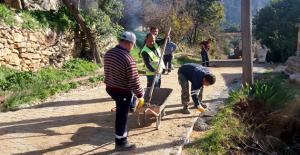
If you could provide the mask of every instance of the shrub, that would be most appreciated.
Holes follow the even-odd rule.
[[[14,25],[16,21],[15,20],[15,13],[8,8],[7,9],[6,5],[0,4],[0,21],[5,23],[11,26],[12,25]]]
[[[271,51],[271,57],[272,61],[277,62],[283,62],[287,60],[287,58],[295,53],[297,46],[297,29],[295,26],[295,24],[300,22],[300,6],[300,0],[274,0],[270,5],[260,10],[256,17],[254,18],[253,22],[255,26],[254,33],[257,40],[261,40],[261,43],[266,45]]]
[[[57,11],[52,11],[32,10],[34,11],[20,10],[14,11],[9,9],[7,6],[0,4],[0,21],[12,26],[20,26],[25,29],[35,30],[45,28],[49,28],[54,29],[60,31],[64,31],[71,28],[74,28],[75,24],[75,21],[73,17],[69,11],[66,7],[62,7]],[[15,18],[17,12],[23,21],[20,25],[16,25],[16,20]]]

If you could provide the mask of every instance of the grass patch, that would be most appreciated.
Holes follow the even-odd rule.
[[[47,11],[35,10],[31,11],[25,10],[13,10],[9,9],[6,5],[0,4],[0,21],[10,26],[18,26],[24,29],[28,29],[33,30],[49,28],[60,31],[62,31],[66,30],[75,26],[75,21],[73,17],[67,9],[66,7],[62,7],[57,11]],[[16,21],[16,17],[17,15],[24,21],[21,23],[17,23]]]
[[[300,88],[289,83],[288,80],[281,76],[268,74],[259,79],[253,86],[246,86],[238,90],[231,92],[229,97],[225,105],[212,121],[212,129],[207,132],[203,137],[198,138],[192,146],[187,148],[188,154],[248,154],[269,153],[276,152],[280,154],[287,152],[286,148],[294,148],[286,145],[291,143],[282,140],[282,145],[275,146],[263,145],[261,146],[256,143],[267,144],[267,135],[277,136],[281,138],[277,131],[278,130],[283,130],[285,135],[287,130],[282,127],[288,124],[294,127],[296,125],[291,125],[290,122],[284,125],[282,122],[278,122],[282,116],[278,117],[272,117],[273,113],[279,111],[283,111],[292,104],[296,96],[300,94]],[[297,114],[291,115],[290,119],[293,120]],[[288,150],[291,154],[294,150]],[[285,118],[286,121],[288,114]],[[274,135],[275,133],[279,135]]]
[[[145,69],[143,59],[140,55],[140,49],[137,47],[135,47],[130,53],[136,62],[137,64],[138,71],[140,74],[144,74],[145,73]]]
[[[46,68],[42,69],[38,72],[20,72],[13,70],[1,67],[0,70],[0,92],[6,94],[7,98],[5,102],[1,106],[1,111],[13,110],[18,109],[19,106],[23,104],[27,104],[35,101],[44,99],[50,96],[61,92],[65,92],[75,88],[79,86],[79,82],[64,82],[77,77],[87,76],[88,75],[94,73],[101,67],[91,62],[85,60],[79,59],[74,59],[64,64],[65,65],[60,69]],[[95,83],[103,80],[103,76],[97,76],[99,77],[92,78],[88,81]]]
[[[2,4],[0,4],[0,21],[5,23],[11,26],[15,24],[16,22],[14,16],[15,18],[15,12],[12,11],[4,5]]]
[[[198,59],[198,58],[194,56],[185,55],[181,55],[177,57],[175,57],[174,64],[178,66],[188,63],[198,63],[198,64],[200,63],[200,59]]]
[[[95,83],[99,82],[104,81],[104,75],[97,75],[99,76],[89,78],[89,82],[91,83]]]
[[[135,47],[135,49],[134,47],[130,53],[132,57],[133,57],[137,64],[142,63],[143,63],[143,60],[140,54],[140,50],[141,51],[139,48]]]
[[[233,104],[241,100],[246,98],[245,93],[245,89],[241,89],[231,93],[229,98],[225,107],[223,107],[220,111],[215,117],[212,122],[212,129],[203,137],[198,139],[193,146],[187,149],[189,154],[208,154],[212,155],[229,153],[232,148],[238,148],[236,141],[237,140],[246,138],[246,126],[234,115]]]

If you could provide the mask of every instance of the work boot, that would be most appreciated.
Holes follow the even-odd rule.
[[[184,106],[183,110],[182,108],[182,113],[185,114],[191,114],[191,113],[188,108],[188,106]]]
[[[131,144],[127,142],[126,143],[122,145],[117,145],[116,143],[115,147],[115,151],[131,151],[136,149],[136,145],[135,144]]]
[[[200,103],[202,107],[206,109],[207,107],[207,105],[201,102],[202,103]]]
[[[205,109],[208,107],[206,104],[202,103],[199,104]],[[198,109],[198,105],[194,105],[192,109]]]

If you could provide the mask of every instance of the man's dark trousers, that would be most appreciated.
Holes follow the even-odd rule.
[[[173,55],[171,54],[166,54],[168,55],[164,55],[163,60],[166,68],[165,70],[164,68],[164,73],[166,69],[167,71],[170,72],[171,72],[172,63]]]
[[[202,66],[210,67],[209,66],[209,59],[207,51],[201,51],[202,62]]]
[[[115,100],[116,104],[116,111],[115,130],[115,141],[116,145],[124,145],[126,142],[127,144],[127,134],[128,136],[127,129],[127,122],[129,106],[130,106],[133,96],[133,94],[131,93],[124,93],[115,92],[107,88],[106,90],[109,95]]]
[[[147,75],[147,87],[151,87],[153,82],[155,78],[155,75]],[[158,76],[156,82],[155,80],[155,84],[154,87],[159,88],[160,88],[161,84],[161,75],[156,75]]]

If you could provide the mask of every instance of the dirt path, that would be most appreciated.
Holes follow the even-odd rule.
[[[109,111],[114,107],[114,103],[105,92],[105,87],[102,83],[100,86],[93,88],[85,87],[81,87],[66,94],[58,96],[35,108],[19,110],[14,112],[0,113],[0,155],[11,154],[92,154],[117,154],[112,151],[114,147],[114,113]],[[135,118],[132,115],[129,119],[129,141],[137,144],[138,150],[127,154],[176,154],[187,133],[191,126],[194,119],[199,114],[184,115],[180,114],[181,105],[180,102],[180,88],[177,81],[177,72],[176,70],[167,76],[163,76],[162,87],[172,88],[174,90],[167,102],[166,115],[163,119],[160,130],[155,130],[155,122],[149,126],[141,128],[137,127]],[[217,83],[213,86],[205,89],[204,98],[208,104],[212,100],[217,100],[221,91],[226,89],[233,79],[241,77],[241,68],[236,67],[226,68],[211,68],[217,77]],[[144,86],[146,78],[142,77]]]

